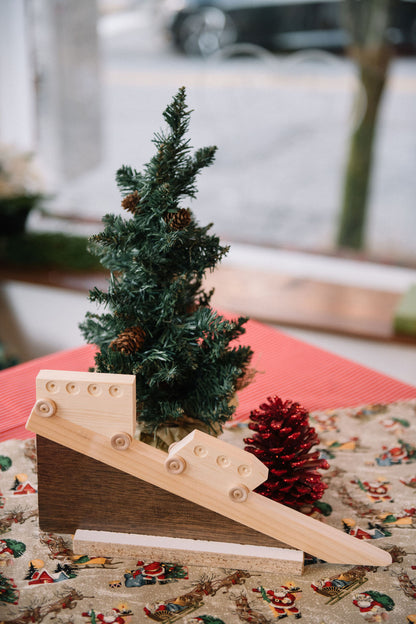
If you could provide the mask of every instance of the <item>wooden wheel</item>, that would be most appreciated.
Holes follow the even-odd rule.
[[[49,417],[53,416],[56,412],[57,408],[55,402],[50,399],[40,399],[36,401],[34,408],[35,413],[39,416],[45,417]]]
[[[112,436],[111,441],[111,445],[114,449],[122,451],[127,449],[130,446],[132,439],[130,435],[125,433],[117,433]]]
[[[239,503],[243,502],[247,499],[249,491],[247,487],[244,485],[236,485],[238,486],[233,486],[229,491],[228,493],[230,498],[233,502],[237,502]]]
[[[186,466],[186,462],[182,457],[178,456],[168,457],[165,462],[165,466],[166,470],[172,474],[180,474],[185,470]]]

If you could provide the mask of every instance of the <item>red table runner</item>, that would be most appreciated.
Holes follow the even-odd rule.
[[[250,345],[254,351],[253,366],[259,371],[253,383],[239,393],[239,404],[233,421],[246,421],[251,410],[255,409],[269,396],[276,395],[299,402],[309,411],[330,409],[374,403],[390,403],[400,400],[416,398],[416,388],[338,356],[298,340],[258,322],[250,320],[241,342]],[[89,345],[42,357],[0,372],[0,440],[15,438],[24,439],[34,435],[23,428],[35,400],[35,379],[40,369],[54,369],[82,371],[93,365],[94,347]]]

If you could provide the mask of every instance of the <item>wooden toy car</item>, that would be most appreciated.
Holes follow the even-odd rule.
[[[184,470],[188,471],[190,476],[198,477],[203,471],[204,479],[215,483],[235,502],[243,502],[247,499],[248,493],[267,479],[268,470],[264,464],[251,454],[200,431],[196,430],[180,441],[170,446],[168,456],[165,462],[165,469],[172,474],[181,474]]]

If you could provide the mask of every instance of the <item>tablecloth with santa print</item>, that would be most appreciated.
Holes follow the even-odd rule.
[[[153,561],[139,558],[125,559],[101,556],[92,557],[72,553],[71,536],[41,533],[38,527],[36,460],[34,440],[11,440],[0,443],[0,622],[18,624],[37,622],[60,624],[96,624],[100,622],[143,624],[154,622],[193,624],[269,624],[283,619],[288,622],[302,620],[308,624],[356,624],[366,622],[389,622],[393,624],[416,622],[416,400],[387,405],[375,404],[355,408],[311,413],[311,423],[320,435],[320,453],[328,459],[330,466],[323,476],[328,486],[324,496],[311,512],[315,517],[363,540],[369,539],[392,554],[393,564],[386,568],[363,566],[331,565],[307,556],[304,575],[260,573],[248,570],[185,566],[179,561]],[[239,444],[248,431],[242,425],[226,431],[226,439]],[[122,515],[122,510],[115,508],[113,513]]]

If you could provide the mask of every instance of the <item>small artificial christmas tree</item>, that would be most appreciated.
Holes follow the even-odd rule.
[[[108,291],[104,292],[96,288],[90,292],[90,299],[107,307],[106,312],[100,315],[89,313],[80,327],[86,340],[99,348],[95,361],[97,372],[132,374],[136,375],[137,417],[142,440],[163,448],[196,428],[217,434],[234,411],[233,397],[246,375],[252,352],[248,346],[231,346],[230,342],[244,333],[245,318],[229,321],[217,314],[209,305],[213,292],[204,292],[202,282],[205,272],[213,269],[228,250],[216,236],[208,233],[211,226],[199,227],[189,207],[182,207],[183,198],[194,198],[196,194],[195,179],[200,170],[213,163],[216,147],[205,147],[190,155],[191,148],[186,136],[191,111],[187,108],[185,89],[181,88],[163,114],[169,130],[154,134],[156,153],[140,173],[125,165],[117,173],[117,183],[123,194],[122,206],[129,217],[110,215],[104,217],[105,230],[92,238],[91,249],[110,272]]]
[[[245,439],[245,450],[252,453],[269,468],[269,477],[255,491],[276,501],[301,511],[308,513],[313,509],[314,503],[321,498],[327,486],[318,470],[330,468],[328,462],[319,457],[319,451],[310,452],[319,441],[315,429],[309,426],[309,413],[296,402],[287,401],[283,402],[278,396],[269,399],[250,414],[249,429],[256,432],[253,437]]]

